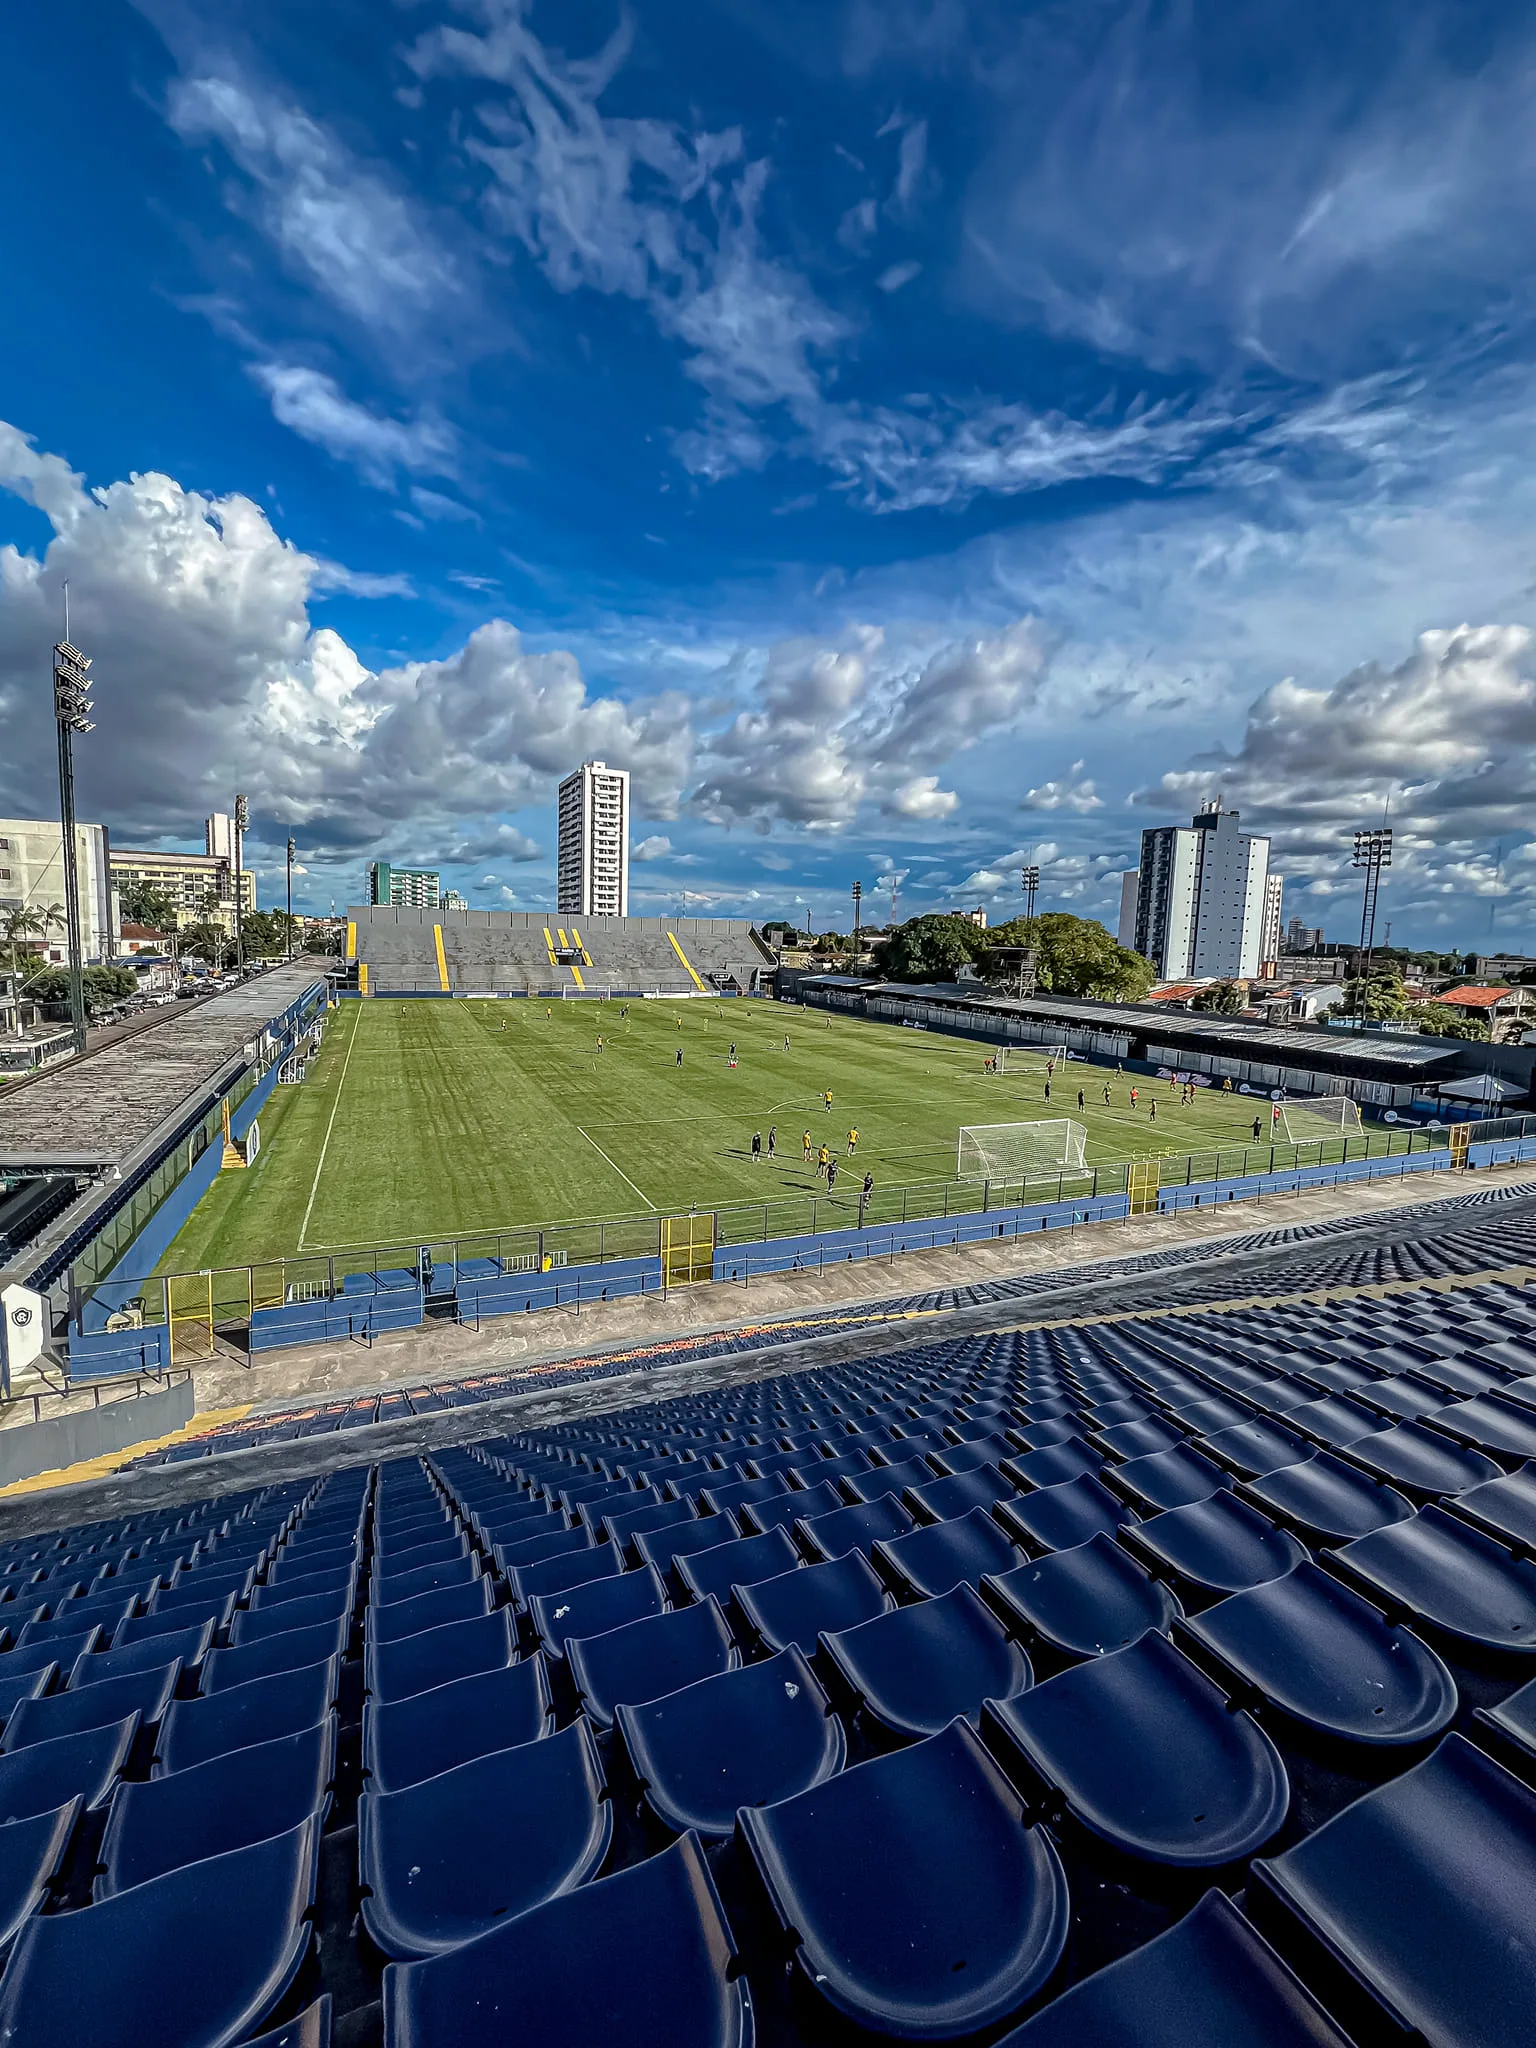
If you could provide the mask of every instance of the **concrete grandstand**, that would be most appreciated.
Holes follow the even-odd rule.
[[[773,952],[748,920],[593,916],[574,926],[553,913],[425,910],[375,905],[349,908],[346,946],[349,976],[364,994],[516,995],[598,991],[637,995],[691,995],[751,991],[774,965]]]

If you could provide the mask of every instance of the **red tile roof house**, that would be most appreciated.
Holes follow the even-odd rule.
[[[1488,1020],[1493,1038],[1518,1038],[1536,1012],[1536,990],[1524,986],[1462,984],[1439,993],[1432,1001],[1456,1010],[1464,1016],[1484,1017]]]

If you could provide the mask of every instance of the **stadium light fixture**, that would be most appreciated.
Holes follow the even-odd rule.
[[[1040,871],[1038,865],[1031,864],[1021,869],[1021,886],[1025,901],[1025,917],[1033,920],[1040,880]]]
[[[1368,979],[1374,947],[1375,924],[1382,870],[1392,865],[1392,830],[1384,826],[1379,828],[1355,830],[1354,836],[1353,867],[1364,874],[1360,947],[1362,979]]]
[[[90,733],[95,727],[87,715],[94,706],[88,692],[91,661],[70,642],[68,584],[64,586],[65,628],[63,640],[55,644],[53,666],[54,706],[57,728],[61,823],[61,846],[65,899],[71,1027],[76,1053],[85,1052],[86,1025],[75,818],[72,744],[74,735]]]
[[[286,843],[286,914],[287,959],[291,963],[293,955],[292,875],[296,848],[295,839],[290,834]]]

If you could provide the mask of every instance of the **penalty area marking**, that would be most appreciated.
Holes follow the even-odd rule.
[[[327,1151],[343,1091],[353,1049],[361,1028],[361,1015],[359,1011],[348,1045],[338,1086],[316,1168],[311,1190],[298,1238],[298,1250],[302,1253],[305,1248],[308,1225],[316,1198]]]
[[[654,1213],[659,1213],[657,1206],[612,1159],[583,1126],[576,1126],[580,1133],[599,1154],[616,1174],[625,1182]]]

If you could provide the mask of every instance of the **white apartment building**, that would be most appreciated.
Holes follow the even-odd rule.
[[[1270,873],[1266,877],[1259,957],[1261,967],[1272,970],[1280,955],[1282,940],[1283,890],[1283,877]]]
[[[1269,839],[1241,832],[1238,812],[1224,810],[1219,796],[1201,807],[1189,828],[1162,827],[1144,830],[1138,876],[1135,950],[1150,960],[1164,979],[1253,977],[1258,971],[1265,920]]]
[[[628,915],[628,873],[630,838],[629,771],[610,769],[601,760],[584,763],[560,784],[558,795],[558,853],[557,912],[567,916]]]
[[[1121,891],[1117,933],[1117,943],[1134,951],[1136,944],[1140,870],[1132,869],[1121,873]]]
[[[22,907],[45,919],[64,904],[63,839],[59,821],[0,819],[0,915]],[[104,825],[76,823],[76,839],[82,954],[87,963],[111,961],[115,949],[116,935],[109,835]],[[67,933],[61,923],[49,923],[46,932],[31,935],[50,963],[64,964],[68,957]]]

